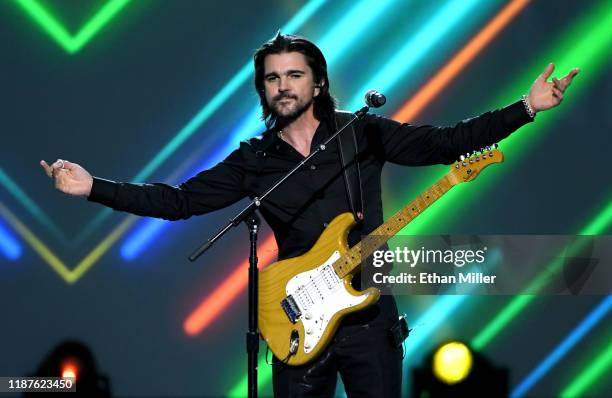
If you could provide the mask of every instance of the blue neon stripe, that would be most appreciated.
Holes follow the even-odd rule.
[[[363,0],[336,25],[322,40],[322,50],[330,54],[335,54],[332,60],[336,60],[349,48],[349,44],[361,34],[363,34],[370,25],[388,6],[396,0],[386,0],[373,3],[368,0]],[[229,139],[207,156],[205,162],[189,174],[191,176],[202,170],[208,169],[223,160],[232,150],[238,146],[239,142],[252,136],[262,129],[263,124],[259,119],[259,108],[255,106],[229,135]],[[121,249],[122,256],[127,259],[133,259],[153,240],[162,233],[164,222],[159,223],[152,220],[142,221],[142,227],[134,231],[125,241]],[[360,22],[355,27],[355,21]],[[253,67],[249,63],[249,68]]]
[[[3,224],[0,224],[0,250],[4,255],[8,259],[14,261],[20,257],[22,253],[22,247],[17,240]]]
[[[239,87],[250,79],[252,75],[252,61],[248,60],[221,90],[187,123],[162,150],[151,160],[144,167],[131,181],[137,182],[141,182],[145,180],[169,157],[199,128],[237,91]],[[294,33],[328,1],[326,0],[311,0],[294,15],[281,29],[284,33]],[[83,231],[78,239],[79,242],[89,235],[106,219],[113,213],[108,209],[103,209],[88,225]]]
[[[524,395],[536,383],[552,369],[588,332],[595,327],[598,323],[612,308],[612,296],[608,296],[600,302],[600,303],[550,354],[512,391],[511,398],[518,398]]]
[[[18,184],[14,182],[6,172],[0,167],[0,183],[5,186],[10,193],[16,198],[18,202],[24,206],[28,212],[44,226],[64,243],[68,242],[67,241],[66,237],[56,225],[38,205],[22,190]]]
[[[369,0],[363,0],[356,6],[323,37],[319,47],[326,56],[328,67],[332,65],[342,57],[354,42],[370,28],[372,23],[396,0],[380,1],[373,3]],[[205,169],[213,166],[229,154],[240,142],[253,136],[266,129],[260,118],[261,112],[259,105],[255,105],[229,134],[230,139],[220,146],[212,153],[210,162],[206,163]]]
[[[422,61],[425,57],[449,32],[460,24],[465,22],[469,15],[481,2],[480,0],[453,0],[448,3],[427,22],[401,49],[397,51],[392,59],[371,79],[358,90],[356,95],[349,104],[348,109],[355,110],[360,108],[364,105],[363,94],[370,89],[376,89],[384,93],[391,88],[417,64]]]
[[[127,261],[133,260],[145,249],[149,242],[160,235],[164,226],[165,226],[170,222],[160,219],[148,219],[143,223],[136,229],[135,229],[133,234],[121,247],[120,251],[123,258]]]
[[[166,160],[175,150],[179,146],[217,110],[234,92],[252,76],[253,72],[252,61],[248,61],[230,81],[226,85],[223,89],[216,94],[213,98],[177,135],[168,145],[145,166],[145,168],[134,177],[133,181],[142,181],[149,177],[157,167],[159,163]],[[280,29],[287,33],[292,33],[303,25],[327,0],[313,0],[302,8],[299,12],[294,15],[289,22]]]

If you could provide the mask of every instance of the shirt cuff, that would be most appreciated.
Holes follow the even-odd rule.
[[[513,131],[526,124],[534,121],[534,118],[531,118],[527,112],[523,103],[522,100],[519,100],[514,103],[505,107],[503,115],[504,119],[504,123]]]
[[[87,199],[89,201],[98,203],[110,206],[114,200],[117,191],[118,185],[116,182],[96,177],[93,177],[93,181],[92,188],[90,194]]]

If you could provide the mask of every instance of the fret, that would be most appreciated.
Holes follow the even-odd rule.
[[[334,269],[341,278],[351,273],[361,265],[362,260],[372,255],[374,251],[378,249],[433,203],[455,185],[451,183],[446,175],[412,201],[402,208],[387,221],[377,228],[359,243],[350,248],[348,252],[333,264]]]
[[[434,200],[432,196],[429,192],[428,190],[426,191],[420,195],[420,197],[426,205],[425,205],[424,209],[426,208],[434,202]]]

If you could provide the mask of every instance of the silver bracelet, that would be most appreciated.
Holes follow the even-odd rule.
[[[530,118],[533,119],[535,118],[536,113],[528,102],[527,100],[527,96],[525,95],[522,96],[522,101],[526,111]]]

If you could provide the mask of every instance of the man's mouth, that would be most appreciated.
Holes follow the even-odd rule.
[[[276,100],[277,103],[283,103],[290,102],[292,100],[296,100],[292,97],[281,97],[281,98]]]

